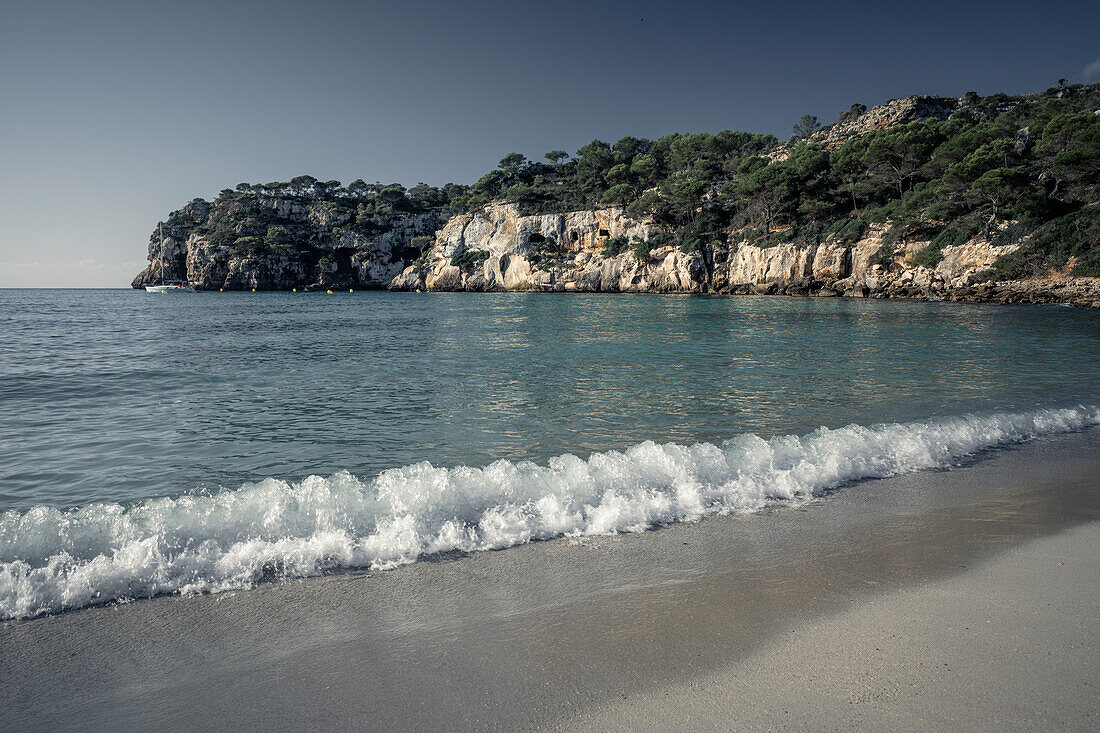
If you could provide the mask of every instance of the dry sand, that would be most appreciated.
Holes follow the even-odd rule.
[[[895,730],[1096,730],[1100,723],[1100,563],[1100,523],[1093,523],[1013,549],[956,577],[926,582],[917,587],[857,601],[847,611],[808,621],[778,635],[753,654],[715,672],[582,712],[564,726],[571,730],[811,730],[834,729]]]

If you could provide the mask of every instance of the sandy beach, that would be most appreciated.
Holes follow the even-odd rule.
[[[1100,432],[1095,429],[989,453],[951,471],[928,472],[855,484],[806,504],[629,535],[555,540],[494,552],[449,556],[383,573],[356,572],[260,586],[253,590],[195,597],[167,597],[0,624],[0,729],[13,730],[356,728],[379,729],[797,729],[870,728],[1086,729],[1095,727],[1100,527]]]
[[[955,577],[927,581],[912,589],[880,595],[854,604],[852,608],[799,624],[723,670],[582,712],[564,728],[572,730],[795,730],[848,729],[891,730],[1094,730],[1099,714],[1095,689],[1098,673],[1096,635],[1100,610],[1096,549],[1100,542],[1100,524],[1092,523],[1012,549]]]

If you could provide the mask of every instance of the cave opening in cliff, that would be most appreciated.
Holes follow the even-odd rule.
[[[569,234],[569,242],[575,243],[579,241],[579,235],[576,230],[572,230]]]
[[[599,236],[602,237],[610,237],[610,232],[606,229],[601,229],[603,228],[599,229]]]
[[[545,242],[546,238],[542,235],[537,233],[533,233],[528,237],[528,242],[534,244],[540,244]]]

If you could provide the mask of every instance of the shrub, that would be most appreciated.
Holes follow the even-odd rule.
[[[992,267],[999,278],[1010,279],[1035,275],[1065,266],[1070,257],[1078,258],[1072,274],[1079,276],[1100,276],[1100,206],[1093,204],[1050,221],[1037,228],[1029,240],[1014,252],[999,258]]]
[[[857,103],[852,105],[849,110],[843,111],[839,114],[838,122],[843,123],[849,122],[856,119],[867,111],[867,107],[865,105]]]
[[[910,264],[914,266],[922,266],[930,269],[935,268],[942,259],[942,249],[934,247],[931,243],[924,248],[913,254],[910,260]]]
[[[990,243],[996,246],[1004,246],[1019,243],[1034,232],[1041,223],[1033,219],[1024,219],[1009,226],[991,237]]]
[[[884,243],[869,260],[871,265],[879,265],[889,270],[894,261],[895,251],[893,244],[889,243]]]
[[[658,230],[650,233],[649,237],[647,241],[651,248],[657,248],[669,244],[673,239],[673,235],[667,231]]]
[[[934,269],[942,259],[944,248],[965,243],[974,233],[954,226],[949,226],[937,234],[925,248],[915,253],[911,259],[911,264],[915,266],[921,266]]]
[[[451,264],[459,268],[464,271],[472,270],[486,260],[491,256],[490,252],[483,250],[467,250],[459,254],[455,255],[451,258]]]
[[[787,229],[765,235],[753,243],[756,246],[763,248],[769,248],[780,244],[793,243],[803,244],[807,243],[807,233],[812,235],[812,231],[804,231],[798,227],[789,227]],[[758,231],[754,233],[758,236],[761,234]]]
[[[823,230],[823,234],[827,237],[835,238],[839,244],[851,244],[861,239],[866,229],[866,223],[857,219],[850,219],[846,218],[837,220]]]
[[[622,253],[627,249],[629,242],[625,236],[619,236],[607,240],[602,251],[603,256],[608,257],[614,257]]]
[[[679,250],[684,253],[687,254],[698,251],[702,249],[703,243],[699,237],[691,235],[682,237],[679,246]]]
[[[232,254],[249,256],[259,253],[263,248],[263,240],[255,236],[244,236],[236,239],[230,248]]]
[[[293,239],[287,230],[281,226],[272,226],[267,229],[264,242],[270,248],[291,248],[293,245]]]
[[[934,238],[941,230],[940,226],[916,219],[908,218],[901,218],[893,221],[883,237],[884,244],[897,245],[908,239],[917,239],[923,237]]]
[[[1092,277],[1100,277],[1100,247],[1094,247],[1081,256],[1073,270],[1073,274],[1077,276]]]
[[[883,244],[891,247],[903,241],[908,234],[909,226],[909,222],[905,221],[894,221],[887,230],[883,236]]]
[[[541,235],[532,235],[532,239],[535,246],[533,252],[528,255],[527,259],[533,264],[556,261],[556,259],[561,253],[561,249],[556,238],[552,235],[541,237]]]

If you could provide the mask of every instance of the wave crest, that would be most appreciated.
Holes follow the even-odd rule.
[[[976,451],[1100,424],[1100,406],[1068,408],[818,430],[803,436],[785,435],[766,440],[749,433],[719,444],[640,444],[621,452],[595,453],[586,460],[570,454],[551,458],[546,465],[501,460],[484,467],[439,468],[425,462],[384,471],[366,483],[347,472],[290,483],[272,478],[215,493],[145,500],[135,504],[97,503],[66,510],[40,506],[23,513],[9,511],[0,516],[0,619],[24,618],[118,600],[172,593],[212,592],[247,587],[267,577],[304,577],[339,568],[389,569],[437,552],[497,549],[558,536],[642,531],[661,524],[697,520],[708,515],[754,512],[773,502],[807,498],[851,481],[948,466]]]

